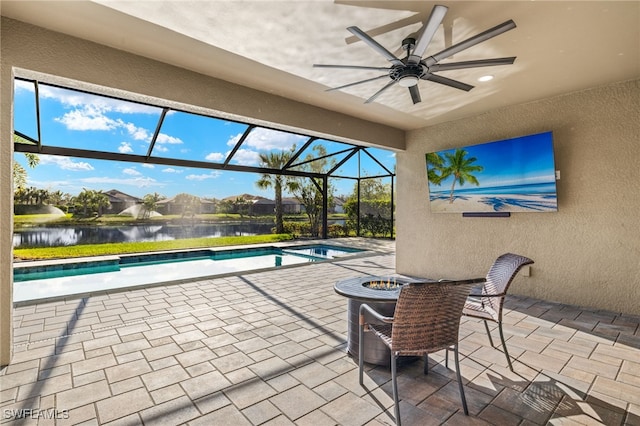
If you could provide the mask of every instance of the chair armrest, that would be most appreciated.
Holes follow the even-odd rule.
[[[506,293],[494,294],[488,295],[490,294],[472,294],[474,293],[467,295],[470,297],[491,298],[489,297],[501,297],[506,296]]]
[[[444,279],[439,279],[438,282],[442,282],[461,281],[466,281],[475,283],[482,284],[487,281],[485,277],[479,277],[481,278],[476,278],[460,280]]]
[[[372,315],[374,318],[385,323],[393,323],[394,318],[381,315],[381,314],[373,309],[373,308],[366,304],[361,304],[359,310],[359,314],[361,317],[363,316],[365,311]]]

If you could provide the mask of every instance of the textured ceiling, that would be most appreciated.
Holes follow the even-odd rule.
[[[640,76],[640,1],[505,2],[465,1],[264,1],[133,1],[59,2],[1,1],[2,15],[155,59],[256,89],[402,129],[412,129],[478,114],[504,106],[523,103]],[[426,52],[427,56],[510,19],[515,20],[516,28],[455,55],[448,62],[516,56],[514,65],[447,71],[439,74],[476,86],[469,93],[428,81],[419,82],[423,102],[414,105],[406,88],[394,86],[369,105],[363,102],[387,83],[385,79],[330,92],[325,89],[381,75],[375,71],[313,68],[313,63],[388,66],[386,59],[361,41],[353,38],[345,28],[356,25],[397,56],[402,56],[401,41],[420,30],[435,4],[446,5],[449,11]],[[481,84],[477,78],[490,73],[496,78]]]

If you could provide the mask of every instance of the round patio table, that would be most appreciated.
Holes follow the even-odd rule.
[[[359,349],[359,309],[361,304],[366,303],[382,315],[392,317],[394,314],[396,302],[402,285],[411,282],[422,282],[430,280],[396,276],[367,276],[351,278],[339,281],[334,286],[334,290],[339,294],[348,298],[348,318],[347,351],[352,356],[357,357]],[[364,333],[364,362],[372,364],[386,366],[390,365],[390,350],[380,339],[370,333]],[[394,283],[398,285],[392,289],[386,289],[374,288],[366,285],[371,282],[386,283]],[[369,315],[367,323],[381,323]]]

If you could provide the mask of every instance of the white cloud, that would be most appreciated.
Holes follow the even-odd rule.
[[[155,151],[162,152],[167,152],[168,150],[168,148],[160,145],[155,145],[153,150]]]
[[[162,144],[181,144],[184,142],[179,138],[160,133],[157,138],[157,143]]]
[[[38,188],[46,188],[54,191],[64,187],[68,187],[72,186],[72,182],[65,180],[57,181],[49,180],[45,181],[35,180],[28,179],[28,183],[30,186],[34,186]]]
[[[204,181],[202,180],[213,179],[218,177],[222,174],[221,173],[220,171],[211,171],[211,172],[207,174],[202,174],[197,175],[195,174],[191,174],[184,177],[188,180]]]
[[[112,130],[118,127],[118,123],[104,115],[103,112],[96,108],[90,106],[86,106],[82,109],[76,109],[66,113],[61,117],[55,118],[55,120],[61,123],[71,130],[77,130],[81,131],[96,130],[105,131]]]
[[[130,143],[126,142],[121,142],[120,146],[118,147],[118,151],[121,153],[126,154],[124,153],[129,153],[133,152],[133,150]]]
[[[215,152],[208,154],[205,158],[206,160],[216,162],[220,162],[226,158],[224,154],[216,152]]]
[[[308,137],[281,131],[279,131],[263,128],[256,128],[250,132],[250,133],[243,143],[242,147],[251,147],[262,151],[281,150],[289,150],[293,144],[298,145],[306,141]]]
[[[227,142],[227,146],[232,146],[232,147],[236,145],[240,139],[242,135],[240,134],[238,134],[234,136],[231,136]]]
[[[145,129],[137,126],[132,123],[127,123],[120,119],[117,119],[118,125],[126,129],[129,135],[135,140],[150,141],[151,137],[149,132]]]
[[[255,151],[244,149],[240,149],[233,155],[232,162],[244,165],[257,165],[261,162],[259,154],[257,151]]]
[[[129,136],[135,140],[150,142],[151,136],[147,129],[139,127],[132,123],[123,121],[122,119],[113,120],[106,115],[110,110],[97,105],[82,105],[82,106],[66,113],[61,117],[55,118],[55,120],[71,130],[84,131],[113,131],[119,129],[123,129]],[[117,151],[123,153],[128,153],[133,152],[130,142],[122,142]],[[181,142],[170,142],[172,143],[182,143]]]
[[[125,168],[127,169],[123,169],[123,173],[130,176],[141,176],[142,174],[142,173],[133,168]]]
[[[79,92],[42,85],[39,92],[42,98],[55,99],[69,110],[55,120],[71,130],[82,131],[113,131],[119,129],[124,130],[133,140],[151,142],[152,132],[145,128],[119,118],[115,119],[109,117],[109,113],[115,112],[123,114],[154,114],[160,116],[160,108]],[[182,144],[183,142],[180,138],[164,134],[158,134],[157,144]],[[33,91],[33,84],[22,82],[16,82],[16,89]]]
[[[161,171],[165,173],[183,173],[183,171],[181,170],[176,169],[169,167],[161,170]]]
[[[21,80],[14,80],[14,86],[16,93],[16,94],[23,90],[26,91],[33,93],[35,92],[34,83]]]
[[[160,112],[160,108],[122,100],[111,98],[54,87],[42,84],[39,84],[39,93],[42,98],[47,98],[56,100],[68,107],[80,107],[87,106],[96,107],[104,111],[114,111],[126,114],[134,114],[138,113],[147,114],[155,114],[159,116]],[[32,91],[34,85],[26,83],[25,88]]]
[[[145,168],[154,169],[155,167],[155,165],[146,163],[144,163],[140,165]]]
[[[138,177],[129,179],[123,178],[99,177],[93,177],[91,178],[81,179],[82,182],[88,184],[107,184],[119,186],[134,186],[139,188],[156,187],[162,187],[166,184],[156,181],[155,179],[148,177]]]
[[[68,157],[55,156],[45,155],[40,155],[40,165],[54,165],[64,170],[77,171],[90,171],[95,169],[90,163],[79,161],[75,161]]]
[[[108,117],[107,113],[111,111],[95,105],[85,105],[65,113],[62,117],[54,118],[70,130],[87,131],[110,131],[118,129],[124,129],[129,136],[135,140],[150,142],[151,136],[149,131],[130,122],[126,122],[121,119],[114,120]],[[159,143],[182,143],[181,139],[163,135],[159,135]]]

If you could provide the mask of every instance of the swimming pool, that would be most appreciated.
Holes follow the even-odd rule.
[[[43,264],[15,264],[14,269],[14,303],[92,293],[108,290],[129,288],[239,272],[303,264],[311,262],[323,261],[357,253],[364,250],[337,246],[314,244],[316,245],[219,250],[208,249],[138,255],[111,256],[85,261],[74,260]]]

